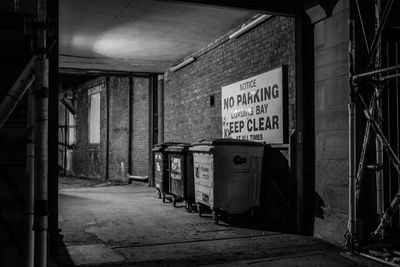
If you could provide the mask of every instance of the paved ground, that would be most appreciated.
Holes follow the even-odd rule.
[[[318,239],[273,231],[265,225],[247,223],[241,226],[215,225],[211,217],[199,217],[197,213],[187,213],[182,204],[175,208],[169,203],[164,203],[156,197],[155,190],[138,181],[127,185],[107,186],[94,182],[66,180],[62,178],[60,186],[59,197],[59,226],[64,237],[59,249],[60,255],[56,260],[58,266],[197,266],[201,265],[224,266],[364,266],[377,266],[366,262],[356,262],[341,256],[340,249]]]

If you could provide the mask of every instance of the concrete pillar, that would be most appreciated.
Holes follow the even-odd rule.
[[[336,5],[331,16],[324,18],[321,14],[310,19],[317,22],[314,24],[315,88],[315,186],[316,196],[322,203],[323,217],[314,219],[314,235],[337,244],[342,244],[348,220],[348,153],[349,149],[348,140],[348,111],[347,107],[348,97],[348,63],[349,29],[348,25],[349,13],[349,1],[340,0]]]

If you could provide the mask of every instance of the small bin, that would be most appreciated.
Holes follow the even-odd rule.
[[[156,190],[158,198],[162,198],[165,203],[165,198],[168,193],[169,195],[169,181],[168,158],[168,152],[164,151],[170,146],[179,144],[175,142],[168,142],[164,143],[158,144],[153,147],[153,177]]]
[[[189,150],[193,152],[193,169],[195,189],[195,200],[198,206],[199,215],[201,216],[204,207],[208,207],[212,210],[215,223],[218,223],[219,216],[224,215],[234,215],[245,214],[252,211],[260,205],[260,191],[262,172],[262,165],[264,144],[244,140],[226,139],[217,139],[210,142],[206,142],[195,144]]]
[[[166,152],[168,152],[169,164],[169,191],[173,198],[173,204],[175,208],[176,202],[183,200],[185,201],[185,207],[188,212],[191,212],[193,208],[193,204],[195,203],[194,196],[194,189],[193,166],[193,159],[192,154],[189,150],[190,144],[180,144],[175,146],[171,146],[166,149]]]

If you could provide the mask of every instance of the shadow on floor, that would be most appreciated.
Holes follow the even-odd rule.
[[[52,260],[55,262],[57,267],[68,267],[75,266],[73,261],[61,236],[60,239],[58,246],[58,254]]]

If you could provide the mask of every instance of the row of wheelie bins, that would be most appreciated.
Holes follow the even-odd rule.
[[[247,214],[254,215],[262,203],[261,194],[262,180],[266,175],[264,155],[268,148],[265,144],[243,140],[229,139],[216,139],[211,141],[192,143],[165,143],[155,146],[153,150],[154,160],[154,181],[158,196],[165,202],[167,197],[171,199],[175,207],[178,201],[184,201],[186,210],[190,212],[197,210],[201,217],[203,213],[211,211],[214,220],[217,224],[220,217]]]

